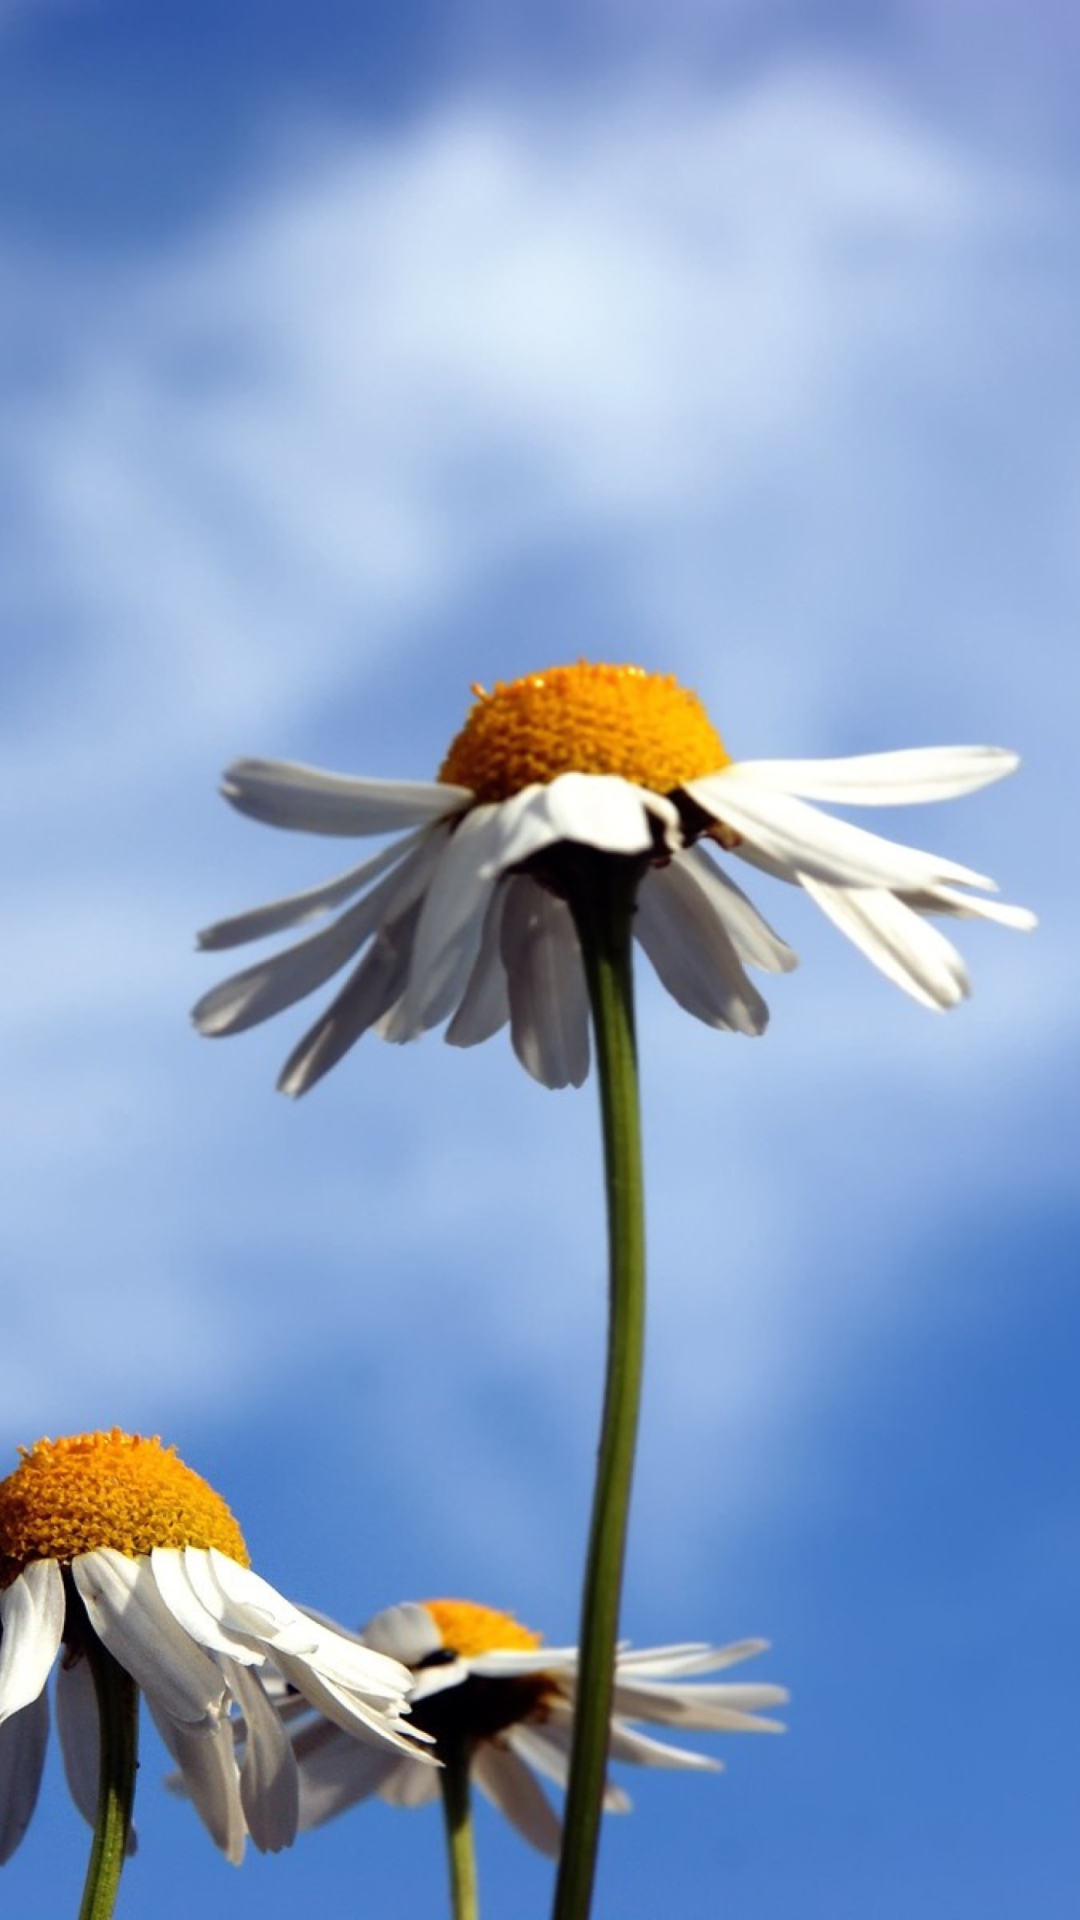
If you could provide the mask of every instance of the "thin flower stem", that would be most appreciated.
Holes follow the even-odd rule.
[[[447,1846],[453,1920],[477,1920],[479,1913],[477,1876],[472,1829],[470,1784],[471,1742],[463,1739],[439,1750],[444,1762],[440,1777]]]
[[[135,1683],[92,1632],[87,1634],[85,1655],[91,1666],[98,1706],[100,1770],[95,1826],[79,1920],[112,1920],[131,1822],[137,1766],[138,1690]]]
[[[566,890],[583,954],[595,1035],[604,1150],[609,1252],[609,1316],[606,1382],[580,1622],[578,1679],[563,1840],[553,1910],[554,1920],[586,1920],[591,1905],[608,1752],[621,1589],[643,1367],[645,1307],[644,1193],[633,1003],[631,927],[640,870],[637,863],[596,854],[581,866],[580,883]]]

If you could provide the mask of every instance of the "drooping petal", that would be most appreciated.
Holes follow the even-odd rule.
[[[507,981],[513,1046],[519,1060],[539,1083],[552,1088],[583,1084],[589,1069],[588,995],[579,943],[569,907],[526,876],[514,876],[505,883],[506,895],[502,916],[501,953]]]
[[[755,1709],[787,1704],[789,1696],[785,1688],[765,1684],[757,1685],[700,1684],[682,1687],[671,1683],[644,1683],[634,1686],[620,1681],[616,1686],[615,1712],[623,1718],[701,1731],[748,1732],[774,1732],[783,1730],[779,1723],[759,1717]]]
[[[349,976],[343,988],[289,1056],[277,1082],[279,1091],[296,1098],[312,1089],[369,1029],[383,1034],[401,998],[408,977],[421,903],[416,900],[396,919],[383,925],[357,968]]]
[[[682,861],[673,861],[668,867],[649,870],[639,891],[633,931],[666,988],[684,1009],[711,1026],[755,1036],[762,1034],[768,1022],[768,1007],[747,976],[710,890],[700,880],[697,868]]]
[[[794,796],[740,780],[737,765],[687,785],[686,791],[704,810],[797,877],[809,876],[834,885],[912,891],[955,883],[996,891],[992,880],[947,859],[896,843],[824,813]]]
[[[711,902],[730,936],[738,956],[744,965],[753,965],[766,972],[784,973],[794,970],[799,962],[795,950],[774,931],[754,904],[729,876],[718,867],[701,846],[697,845],[685,851],[673,864],[690,869]]]
[[[558,1855],[561,1838],[561,1823],[531,1770],[508,1745],[491,1742],[478,1747],[472,1767],[472,1776],[478,1786],[528,1843],[550,1858]]]
[[[659,1741],[632,1728],[615,1719],[612,1723],[610,1735],[609,1756],[611,1760],[633,1764],[696,1771],[722,1771],[723,1763],[715,1757],[684,1748],[678,1748]]]
[[[227,1692],[221,1671],[180,1626],[160,1596],[148,1558],[131,1558],[107,1547],[74,1558],[71,1572],[95,1633],[148,1697],[152,1695],[172,1724],[209,1729],[219,1716]]]
[[[317,1827],[340,1812],[382,1790],[399,1768],[410,1768],[415,1764],[407,1758],[362,1742],[323,1719],[297,1733],[293,1746],[298,1765],[300,1789],[299,1824],[302,1831]]]
[[[240,1770],[240,1796],[248,1830],[255,1845],[261,1852],[277,1852],[293,1843],[298,1828],[299,1789],[297,1765],[287,1732],[266,1695],[259,1675],[227,1657],[224,1663],[231,1690],[243,1714],[247,1733]]]
[[[284,1676],[329,1720],[354,1736],[432,1764],[433,1760],[418,1743],[426,1737],[419,1732],[409,1735],[404,1722],[400,1729],[388,1709],[372,1704],[370,1688],[350,1687],[329,1677],[321,1662],[295,1654],[275,1652],[275,1662]]]
[[[295,926],[339,907],[372,882],[403,862],[430,830],[424,827],[392,844],[375,857],[325,883],[216,923],[199,933],[197,939],[200,950],[221,950],[260,939]]]
[[[252,1665],[261,1663],[265,1656],[250,1640],[229,1632],[218,1616],[202,1599],[197,1583],[199,1569],[205,1562],[205,1550],[189,1548],[181,1549],[155,1548],[148,1557],[159,1592],[169,1611],[187,1635],[200,1646],[216,1654],[226,1655],[243,1664]]]
[[[1020,764],[1017,753],[988,745],[909,749],[831,759],[809,760],[754,760],[737,762],[738,781],[815,801],[882,806],[933,802],[964,796],[1014,772]]]
[[[420,1764],[414,1759],[399,1763],[376,1792],[385,1803],[398,1807],[412,1809],[428,1804],[439,1796],[439,1770],[433,1766]]]
[[[49,1712],[47,1692],[43,1689],[27,1705],[11,1713],[0,1726],[0,1865],[5,1864],[15,1853],[30,1823],[37,1801],[48,1742]]]
[[[463,819],[447,844],[424,899],[412,953],[412,962],[406,991],[384,1029],[384,1038],[401,1043],[414,1038],[458,1006],[477,956],[487,907],[498,876],[501,851],[513,835],[514,801],[504,805],[479,807]]]
[[[367,1693],[372,1701],[398,1706],[409,1689],[410,1675],[399,1663],[295,1607],[261,1577],[212,1548],[203,1551],[188,1548],[183,1551],[198,1593],[224,1628],[271,1652],[280,1670],[284,1655],[318,1663],[323,1673],[349,1689]]]
[[[568,1709],[559,1721],[548,1719],[534,1724],[526,1720],[516,1724],[508,1730],[505,1737],[519,1757],[563,1790],[568,1783],[573,1726],[572,1712]]]
[[[62,1575],[55,1560],[32,1561],[0,1595],[0,1724],[26,1707],[41,1695],[60,1646],[65,1610]]]
[[[165,1745],[179,1766],[184,1789],[209,1834],[231,1864],[238,1865],[244,1859],[246,1823],[240,1796],[239,1775],[231,1723],[224,1717],[199,1729],[174,1722],[152,1690],[146,1689],[147,1705]]]
[[[84,1655],[68,1658],[60,1663],[56,1685],[56,1718],[65,1775],[72,1801],[84,1819],[93,1827],[96,1817],[100,1755],[99,1748],[100,1734],[96,1692],[90,1662]]]
[[[310,994],[341,969],[383,921],[403,911],[422,890],[437,859],[440,842],[430,835],[368,894],[326,928],[219,983],[199,1000],[191,1014],[195,1025],[207,1037],[231,1035],[261,1023]]]
[[[821,909],[885,976],[925,1007],[940,1011],[956,1005],[971,992],[969,981],[961,956],[944,935],[892,893],[882,889],[833,887],[804,876],[803,886]]]
[[[424,1735],[400,1732],[394,1723],[404,1709],[411,1676],[396,1662],[299,1611],[257,1575],[211,1548],[202,1553],[185,1548],[193,1585],[206,1606],[229,1632],[240,1636],[271,1654],[276,1670],[329,1719],[359,1736],[415,1754]]]
[[[446,1031],[445,1038],[450,1045],[465,1047],[483,1043],[501,1029],[511,1017],[507,978],[501,955],[502,920],[508,889],[517,883],[512,879],[497,886],[486,911],[478,954],[458,1008]]]
[[[286,829],[346,837],[360,837],[396,831],[436,821],[468,807],[473,797],[469,790],[437,782],[378,781],[334,774],[294,763],[242,758],[227,768],[222,782],[221,793],[240,813],[264,823]]]
[[[1037,917],[1031,910],[995,900],[986,900],[944,886],[931,891],[919,894],[905,893],[900,896],[904,903],[918,913],[961,918],[979,919],[1016,930],[1030,931],[1038,925]]]

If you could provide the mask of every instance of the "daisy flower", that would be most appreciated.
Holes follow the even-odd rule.
[[[38,1442],[0,1487],[0,1863],[12,1856],[30,1821],[38,1794],[50,1723],[46,1682],[59,1653],[56,1710],[66,1775],[74,1803],[94,1824],[99,1770],[99,1719],[91,1641],[100,1642],[141,1691],[163,1739],[181,1769],[186,1790],[214,1840],[232,1862],[241,1859],[247,1834],[262,1851],[290,1845],[298,1827],[298,1778],[293,1753],[261,1680],[267,1662],[337,1729],[396,1760],[419,1751],[399,1725],[411,1677],[398,1662],[299,1612],[253,1572],[239,1527],[223,1500],[160,1441],[114,1431]],[[237,1765],[230,1710],[241,1710],[247,1732],[244,1763]]]
[[[714,856],[719,853],[800,886],[888,978],[928,1008],[952,1008],[970,991],[961,956],[927,916],[976,917],[1023,929],[1035,924],[1030,912],[980,897],[995,883],[949,859],[900,845],[828,814],[810,802],[880,807],[957,798],[1015,770],[1017,756],[992,747],[930,748],[818,761],[732,761],[699,700],[674,679],[630,667],[579,662],[480,691],[434,782],[369,781],[276,761],[240,760],[224,776],[223,795],[242,813],[273,826],[343,838],[399,834],[374,858],[306,891],[218,923],[199,936],[204,949],[229,948],[335,914],[329,925],[214,987],[194,1009],[195,1025],[209,1037],[237,1033],[287,1009],[356,961],[339,993],[290,1055],[278,1085],[291,1096],[306,1092],[368,1030],[402,1043],[447,1020],[446,1040],[463,1047],[484,1041],[509,1022],[515,1053],[531,1074],[548,1087],[582,1084],[589,1066],[588,1003],[579,942],[559,877],[568,849],[583,848],[637,863],[641,873],[634,932],[665,987],[683,1008],[711,1026],[757,1036],[767,1025],[767,1007],[745,968],[784,973],[797,959]]]
[[[471,1779],[528,1841],[550,1856],[559,1850],[560,1821],[536,1775],[566,1786],[577,1685],[578,1649],[542,1648],[539,1636],[507,1614],[468,1601],[441,1600],[397,1605],[379,1613],[360,1633],[364,1644],[402,1662],[411,1670],[413,1724],[431,1735],[436,1755],[445,1759],[464,1742],[471,1751]],[[617,1653],[608,1757],[645,1766],[715,1770],[722,1764],[710,1756],[667,1744],[641,1731],[638,1723],[708,1732],[779,1732],[783,1728],[757,1711],[787,1701],[787,1693],[774,1685],[703,1682],[697,1677],[724,1669],[764,1651],[766,1641],[749,1640],[722,1647],[688,1644],[635,1651],[623,1645]],[[361,1747],[323,1714],[312,1715],[295,1695],[282,1703],[300,1773],[300,1827],[314,1827],[374,1793],[397,1806],[416,1807],[438,1798],[441,1774],[407,1755]],[[606,1811],[625,1812],[631,1803],[610,1781],[603,1796]]]

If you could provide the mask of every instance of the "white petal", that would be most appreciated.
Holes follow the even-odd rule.
[[[465,817],[446,845],[427,892],[417,929],[407,990],[384,1031],[385,1038],[401,1043],[412,1039],[457,1008],[478,953],[487,906],[498,875],[500,851],[511,836],[513,801],[501,806],[481,806]]]
[[[278,1080],[278,1091],[297,1098],[323,1078],[367,1031],[373,1029],[384,1036],[402,995],[409,974],[421,903],[413,902],[398,918],[383,925],[361,963],[348,978],[343,988],[289,1056]]]
[[[740,761],[737,766],[740,781],[818,801],[879,806],[932,802],[963,796],[1014,772],[1020,764],[1018,754],[988,745],[911,749],[833,759]]]
[[[491,898],[485,916],[479,951],[459,1006],[444,1035],[448,1044],[467,1047],[483,1043],[503,1027],[511,1016],[506,975],[501,956],[501,929],[508,888],[518,883],[512,878],[498,885]]]
[[[240,1797],[239,1776],[231,1724],[225,1717],[199,1730],[174,1722],[151,1690],[146,1690],[146,1701],[161,1737],[180,1768],[184,1790],[214,1842],[233,1865],[241,1863],[245,1848],[246,1824]]]
[[[507,983],[514,1050],[522,1065],[542,1084],[550,1088],[583,1084],[589,1069],[588,995],[579,943],[569,908],[526,876],[514,876],[506,884],[506,897],[502,916],[501,950]]]
[[[506,1745],[487,1742],[477,1748],[472,1770],[476,1783],[523,1837],[541,1852],[550,1857],[556,1857],[560,1848],[561,1825],[545,1794],[526,1764]]]
[[[65,1606],[62,1577],[56,1561],[44,1560],[30,1563],[0,1595],[0,1723],[30,1704],[41,1695],[60,1645],[64,1622]]]
[[[431,829],[423,828],[391,844],[376,856],[328,882],[216,923],[197,935],[200,950],[219,950],[256,940],[295,926],[339,907],[369,884],[400,864],[417,846]]]
[[[994,900],[987,901],[951,888],[942,887],[923,894],[903,893],[901,897],[906,905],[921,914],[935,914],[950,917],[979,919],[1016,930],[1030,931],[1038,925],[1037,917],[1031,910]]]
[[[436,1694],[464,1684],[474,1669],[472,1661],[454,1657],[437,1661],[414,1672],[409,1698],[412,1706]]]
[[[299,1786],[296,1762],[287,1732],[266,1695],[259,1676],[236,1662],[226,1660],[226,1672],[232,1692],[243,1713],[246,1731],[243,1759],[240,1768],[240,1795],[248,1830],[256,1847],[262,1852],[276,1852],[292,1844],[297,1833],[299,1810]]]
[[[761,1638],[750,1638],[716,1647],[703,1643],[683,1643],[651,1648],[621,1648],[618,1655],[616,1673],[616,1686],[624,1674],[636,1680],[719,1671],[757,1656],[769,1650],[770,1642]]]
[[[717,1771],[722,1769],[722,1762],[711,1756],[668,1745],[623,1724],[616,1720],[612,1724],[608,1757],[619,1762],[686,1770]]]
[[[30,1823],[37,1801],[48,1740],[49,1714],[47,1693],[43,1690],[29,1704],[9,1715],[0,1727],[0,1865],[5,1864],[16,1851]]]
[[[485,1654],[469,1656],[468,1664],[469,1672],[486,1677],[505,1678],[541,1673],[551,1676],[554,1680],[572,1685],[576,1677],[578,1654],[577,1647],[557,1648],[543,1646],[536,1649],[497,1649]]]
[[[171,1614],[159,1592],[147,1558],[131,1558],[108,1548],[101,1548],[72,1560],[72,1574],[95,1633],[148,1697],[151,1693],[171,1722],[197,1728],[211,1726],[221,1709],[226,1691],[223,1676],[205,1652],[193,1642]]]
[[[952,1008],[970,993],[970,984],[961,957],[944,935],[887,890],[831,887],[804,877],[803,885],[821,909],[884,975],[921,1004],[937,1011]]]
[[[493,883],[539,852],[565,838],[616,852],[643,852],[653,844],[651,818],[657,818],[670,836],[677,835],[678,817],[670,803],[613,777],[567,774],[546,785],[531,785],[504,802],[477,806],[458,824],[428,893],[421,917],[408,990],[385,1029],[387,1039],[406,1041],[450,1014],[460,1005],[477,957]]]
[[[412,1736],[399,1729],[396,1719],[387,1717],[388,1710],[371,1703],[370,1690],[349,1687],[329,1677],[321,1662],[298,1655],[277,1652],[274,1659],[284,1675],[327,1719],[359,1739],[373,1742],[430,1763],[429,1757],[417,1743],[425,1737],[418,1732]]]
[[[387,1608],[376,1614],[361,1628],[359,1637],[370,1647],[410,1668],[417,1666],[442,1647],[441,1638],[429,1610],[420,1603],[406,1602]]]
[[[222,781],[222,795],[240,812],[263,823],[294,830],[349,837],[379,834],[430,822],[467,808],[473,797],[469,790],[442,783],[368,780],[326,772],[293,763],[242,758],[228,767]]]
[[[430,1803],[439,1796],[439,1771],[436,1767],[420,1764],[415,1760],[406,1760],[399,1763],[377,1791],[379,1796],[385,1803],[402,1808],[416,1808]]]
[[[285,1674],[284,1656],[318,1662],[322,1672],[345,1687],[367,1694],[371,1700],[397,1707],[407,1691],[412,1678],[403,1666],[297,1608],[258,1575],[211,1548],[204,1552],[190,1548],[183,1550],[192,1582],[203,1601],[225,1629],[273,1652],[275,1663]]]
[[[702,847],[695,846],[683,853],[675,864],[690,868],[702,886],[727,930],[740,960],[771,973],[786,973],[798,966],[798,955],[768,924],[757,908],[727,874],[718,868]]]
[[[398,1768],[411,1768],[415,1763],[393,1753],[363,1743],[323,1719],[304,1729],[294,1737],[294,1749],[299,1771],[299,1825],[302,1830],[312,1829],[384,1788]]]
[[[100,1734],[96,1692],[90,1661],[82,1654],[60,1662],[56,1685],[56,1719],[66,1780],[73,1803],[86,1821],[93,1827],[96,1819],[100,1757]]]
[[[912,891],[953,883],[995,890],[993,881],[942,857],[898,844],[824,813],[797,798],[741,780],[737,766],[687,785],[686,792],[707,812],[745,838],[750,845],[798,876],[808,875],[831,884]]]
[[[665,797],[643,790],[619,776],[567,773],[534,790],[533,817],[544,821],[544,837],[539,846],[565,840],[614,853],[631,854],[647,852],[654,844],[653,821],[661,826],[666,844],[673,850],[683,845],[678,810]]]
[[[666,988],[684,1009],[711,1026],[755,1036],[766,1030],[769,1008],[748,978],[710,890],[701,881],[697,868],[677,859],[665,868],[653,868],[646,875],[639,892],[633,931]]]
[[[779,1724],[759,1717],[754,1709],[787,1704],[789,1696],[785,1688],[765,1684],[753,1685],[702,1684],[683,1686],[662,1682],[650,1684],[644,1682],[637,1686],[618,1684],[616,1691],[615,1710],[621,1717],[700,1731],[754,1732],[783,1730]]]
[[[569,1759],[573,1733],[573,1715],[568,1709],[563,1722],[533,1724],[527,1721],[517,1723],[507,1731],[505,1738],[519,1757],[563,1790],[567,1787],[569,1772]]]
[[[544,1708],[544,1717],[517,1723],[507,1730],[504,1739],[525,1762],[565,1791],[568,1781],[573,1733],[573,1709],[568,1699],[548,1700]],[[621,1789],[610,1780],[606,1779],[602,1799],[603,1810],[609,1812],[626,1812],[630,1803]]]
[[[431,835],[361,900],[328,927],[223,981],[200,998],[191,1016],[199,1031],[210,1037],[237,1033],[267,1020],[324,984],[353,956],[383,921],[401,913],[422,891],[438,855],[440,841]]]
[[[228,1632],[221,1621],[200,1596],[199,1585],[214,1599],[217,1589],[199,1580],[200,1570],[205,1567],[205,1551],[198,1549],[152,1549],[149,1559],[158,1590],[173,1617],[192,1640],[209,1651],[228,1656],[246,1665],[260,1664],[265,1657],[260,1647],[253,1646],[249,1638],[241,1638]]]

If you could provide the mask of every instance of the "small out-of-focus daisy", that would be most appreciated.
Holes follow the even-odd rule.
[[[419,1751],[399,1723],[411,1677],[398,1662],[300,1613],[251,1570],[241,1531],[224,1501],[160,1441],[112,1431],[37,1443],[0,1487],[0,1863],[11,1856],[29,1824],[37,1798],[50,1724],[46,1682],[60,1651],[56,1706],[66,1777],[77,1808],[94,1823],[99,1765],[98,1706],[85,1648],[94,1635],[138,1685],[206,1828],[231,1861],[240,1861],[247,1833],[263,1851],[290,1845],[298,1827],[298,1779],[293,1753],[259,1675],[267,1662],[354,1743],[368,1742],[394,1760]],[[237,1764],[230,1712],[234,1705],[243,1713],[247,1734],[243,1765]]]
[[[374,1617],[360,1633],[363,1642],[411,1668],[413,1724],[432,1736],[436,1756],[471,1749],[471,1778],[527,1840],[548,1855],[558,1853],[561,1823],[536,1775],[566,1786],[577,1683],[577,1649],[542,1648],[538,1636],[507,1614],[465,1600],[397,1604]],[[758,1711],[787,1701],[786,1691],[774,1685],[703,1682],[698,1677],[727,1668],[765,1650],[766,1641],[749,1640],[722,1647],[688,1644],[638,1650],[623,1646],[617,1653],[609,1759],[649,1766],[715,1770],[722,1764],[713,1757],[664,1743],[640,1730],[640,1723],[705,1732],[775,1732],[783,1729]],[[372,1794],[398,1806],[417,1807],[438,1797],[439,1775],[405,1755],[362,1748],[321,1714],[312,1716],[302,1700],[287,1696],[282,1704],[300,1771],[300,1827],[314,1827]],[[608,1811],[626,1811],[631,1802],[609,1781],[603,1802]]]
[[[767,1025],[767,1007],[745,968],[786,972],[797,959],[713,857],[718,850],[801,887],[886,976],[929,1008],[951,1008],[970,991],[962,960],[927,916],[978,917],[1021,929],[1035,924],[1031,913],[978,897],[995,883],[949,859],[900,845],[824,813],[808,801],[881,806],[957,798],[1015,770],[1016,755],[990,746],[920,749],[822,761],[732,761],[699,700],[671,678],[628,667],[579,662],[482,691],[432,783],[369,781],[261,759],[237,761],[226,773],[222,792],[239,811],[274,826],[346,838],[405,832],[373,859],[311,889],[217,924],[199,936],[203,948],[230,948],[336,912],[329,926],[218,985],[198,1001],[193,1018],[204,1035],[227,1035],[261,1023],[317,989],[362,954],[337,996],[292,1053],[278,1083],[290,1095],[305,1092],[370,1028],[389,1041],[407,1041],[447,1019],[446,1040],[465,1047],[486,1040],[509,1021],[515,1053],[530,1072],[548,1087],[582,1083],[589,1063],[587,989],[575,926],[558,884],[558,851],[574,845],[638,863],[641,873],[634,932],[664,984],[681,1006],[709,1025],[755,1036]]]

